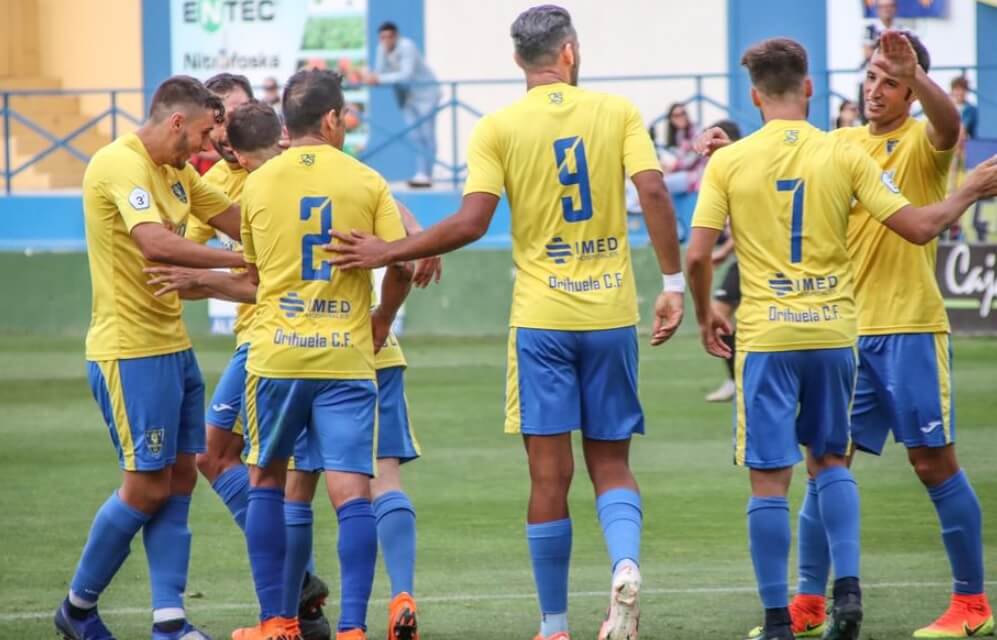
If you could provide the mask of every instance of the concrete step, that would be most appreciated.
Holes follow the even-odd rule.
[[[39,114],[80,114],[80,96],[66,95],[45,95],[43,96],[11,96],[9,102],[10,108],[29,119],[33,119]]]
[[[61,81],[56,78],[40,76],[0,76],[0,91],[7,90],[28,90],[57,89],[61,88]]]

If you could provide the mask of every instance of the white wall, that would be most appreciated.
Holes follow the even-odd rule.
[[[582,84],[590,88],[626,95],[634,101],[648,121],[665,111],[669,103],[687,99],[695,93],[692,80],[584,82],[585,77],[711,73],[725,73],[727,65],[726,0],[562,0],[558,3],[570,10],[580,40]],[[538,0],[425,0],[426,59],[441,80],[487,79],[513,79],[519,81],[506,85],[461,87],[459,98],[485,113],[520,98],[524,90],[521,72],[512,60],[512,45],[508,30],[519,12],[536,4]],[[445,112],[437,122],[440,159],[452,160],[451,116]],[[727,79],[706,80],[703,92],[719,102],[727,103]],[[459,117],[458,158],[462,158],[468,135],[476,119],[468,113]],[[707,106],[702,117],[708,123],[723,117],[723,112]]]
[[[904,20],[905,24],[913,28],[928,48],[934,66],[974,65],[976,61],[976,0],[949,0],[949,15],[943,19]],[[832,69],[855,69],[862,60],[862,29],[867,22],[863,17],[859,0],[828,0],[828,61]],[[858,96],[858,88],[862,75],[858,72],[832,76],[832,90],[855,100]],[[939,71],[930,75],[947,89],[949,81],[960,72],[954,71]],[[832,115],[836,115],[838,101],[832,101]],[[975,73],[969,72],[968,77],[975,85]]]

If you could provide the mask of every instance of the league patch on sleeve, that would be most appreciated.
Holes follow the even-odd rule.
[[[128,200],[131,205],[134,209],[139,211],[148,209],[150,206],[150,197],[148,192],[136,186],[129,195]]]

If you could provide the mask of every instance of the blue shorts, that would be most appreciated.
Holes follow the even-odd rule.
[[[121,469],[128,471],[158,471],[174,463],[178,453],[199,453],[205,451],[204,414],[204,382],[193,351],[189,349],[177,353],[139,358],[103,361],[88,361],[88,376],[92,393],[100,408],[118,454]]]
[[[845,455],[849,447],[849,411],[855,385],[856,355],[854,348],[843,348],[772,352],[736,352],[736,376],[737,390],[734,432],[735,464],[757,469],[778,469],[792,466],[803,460],[799,446],[806,445],[817,457],[829,454]]]
[[[244,434],[244,424],[242,407],[245,388],[246,374],[245,366],[249,347],[249,343],[244,343],[238,346],[222,374],[215,389],[206,414],[206,423],[211,426],[240,435]]]
[[[586,439],[614,441],[629,439],[635,433],[644,433],[644,418],[638,395],[638,349],[636,328],[631,326],[617,329],[585,331],[568,331],[522,328],[511,328],[508,347],[505,432],[529,435],[556,435],[580,429]]]
[[[299,433],[304,431],[313,442],[321,461],[321,469],[359,473],[372,476],[374,472],[374,445],[377,427],[377,388],[373,380],[328,380],[264,378],[248,373],[246,387],[246,420],[249,449],[246,460],[248,464],[265,467],[273,461],[291,459]]]
[[[378,421],[377,458],[397,458],[402,463],[408,462],[421,456],[421,450],[409,420],[407,400],[404,391],[404,366],[398,366],[377,370],[378,390]],[[290,469],[307,472],[323,471],[322,460],[317,444],[308,432],[302,432],[296,441]]]
[[[952,398],[951,345],[948,333],[924,333],[859,337],[860,360],[855,400],[851,416],[853,441],[856,448],[879,455],[889,434],[893,432],[894,440],[908,447],[942,447],[955,442],[955,419]]]

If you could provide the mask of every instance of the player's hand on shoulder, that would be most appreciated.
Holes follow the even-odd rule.
[[[415,270],[413,278],[413,283],[416,288],[424,288],[433,283],[439,283],[442,275],[442,258],[439,256],[432,257],[419,260],[415,263]]]
[[[365,232],[354,230],[347,234],[334,230],[331,233],[335,241],[325,246],[325,250],[337,255],[330,263],[341,270],[360,269],[375,269],[389,264],[387,247],[388,243],[374,235]]]
[[[675,333],[681,323],[684,313],[684,294],[666,291],[659,294],[655,303],[651,340],[651,346],[657,346],[669,340]]]
[[[997,196],[997,154],[987,160],[979,164],[965,179],[962,186],[974,194],[975,199],[979,200],[991,198]]]
[[[711,355],[721,358],[727,359],[732,357],[732,353],[729,347],[720,337],[730,335],[732,331],[730,324],[725,318],[715,313],[711,310],[705,322],[700,323],[701,340],[706,351]]]
[[[374,347],[374,354],[378,353],[383,347],[390,333],[392,324],[394,319],[386,314],[381,312],[381,308],[377,307],[371,312],[372,336]]]
[[[144,272],[151,276],[147,284],[157,288],[154,294],[158,297],[174,291],[182,294],[200,286],[199,278],[202,270],[183,267],[162,265],[144,268]]]
[[[693,143],[693,149],[699,154],[705,156],[710,156],[717,150],[728,145],[732,142],[725,131],[718,127],[711,127],[698,135]]]

